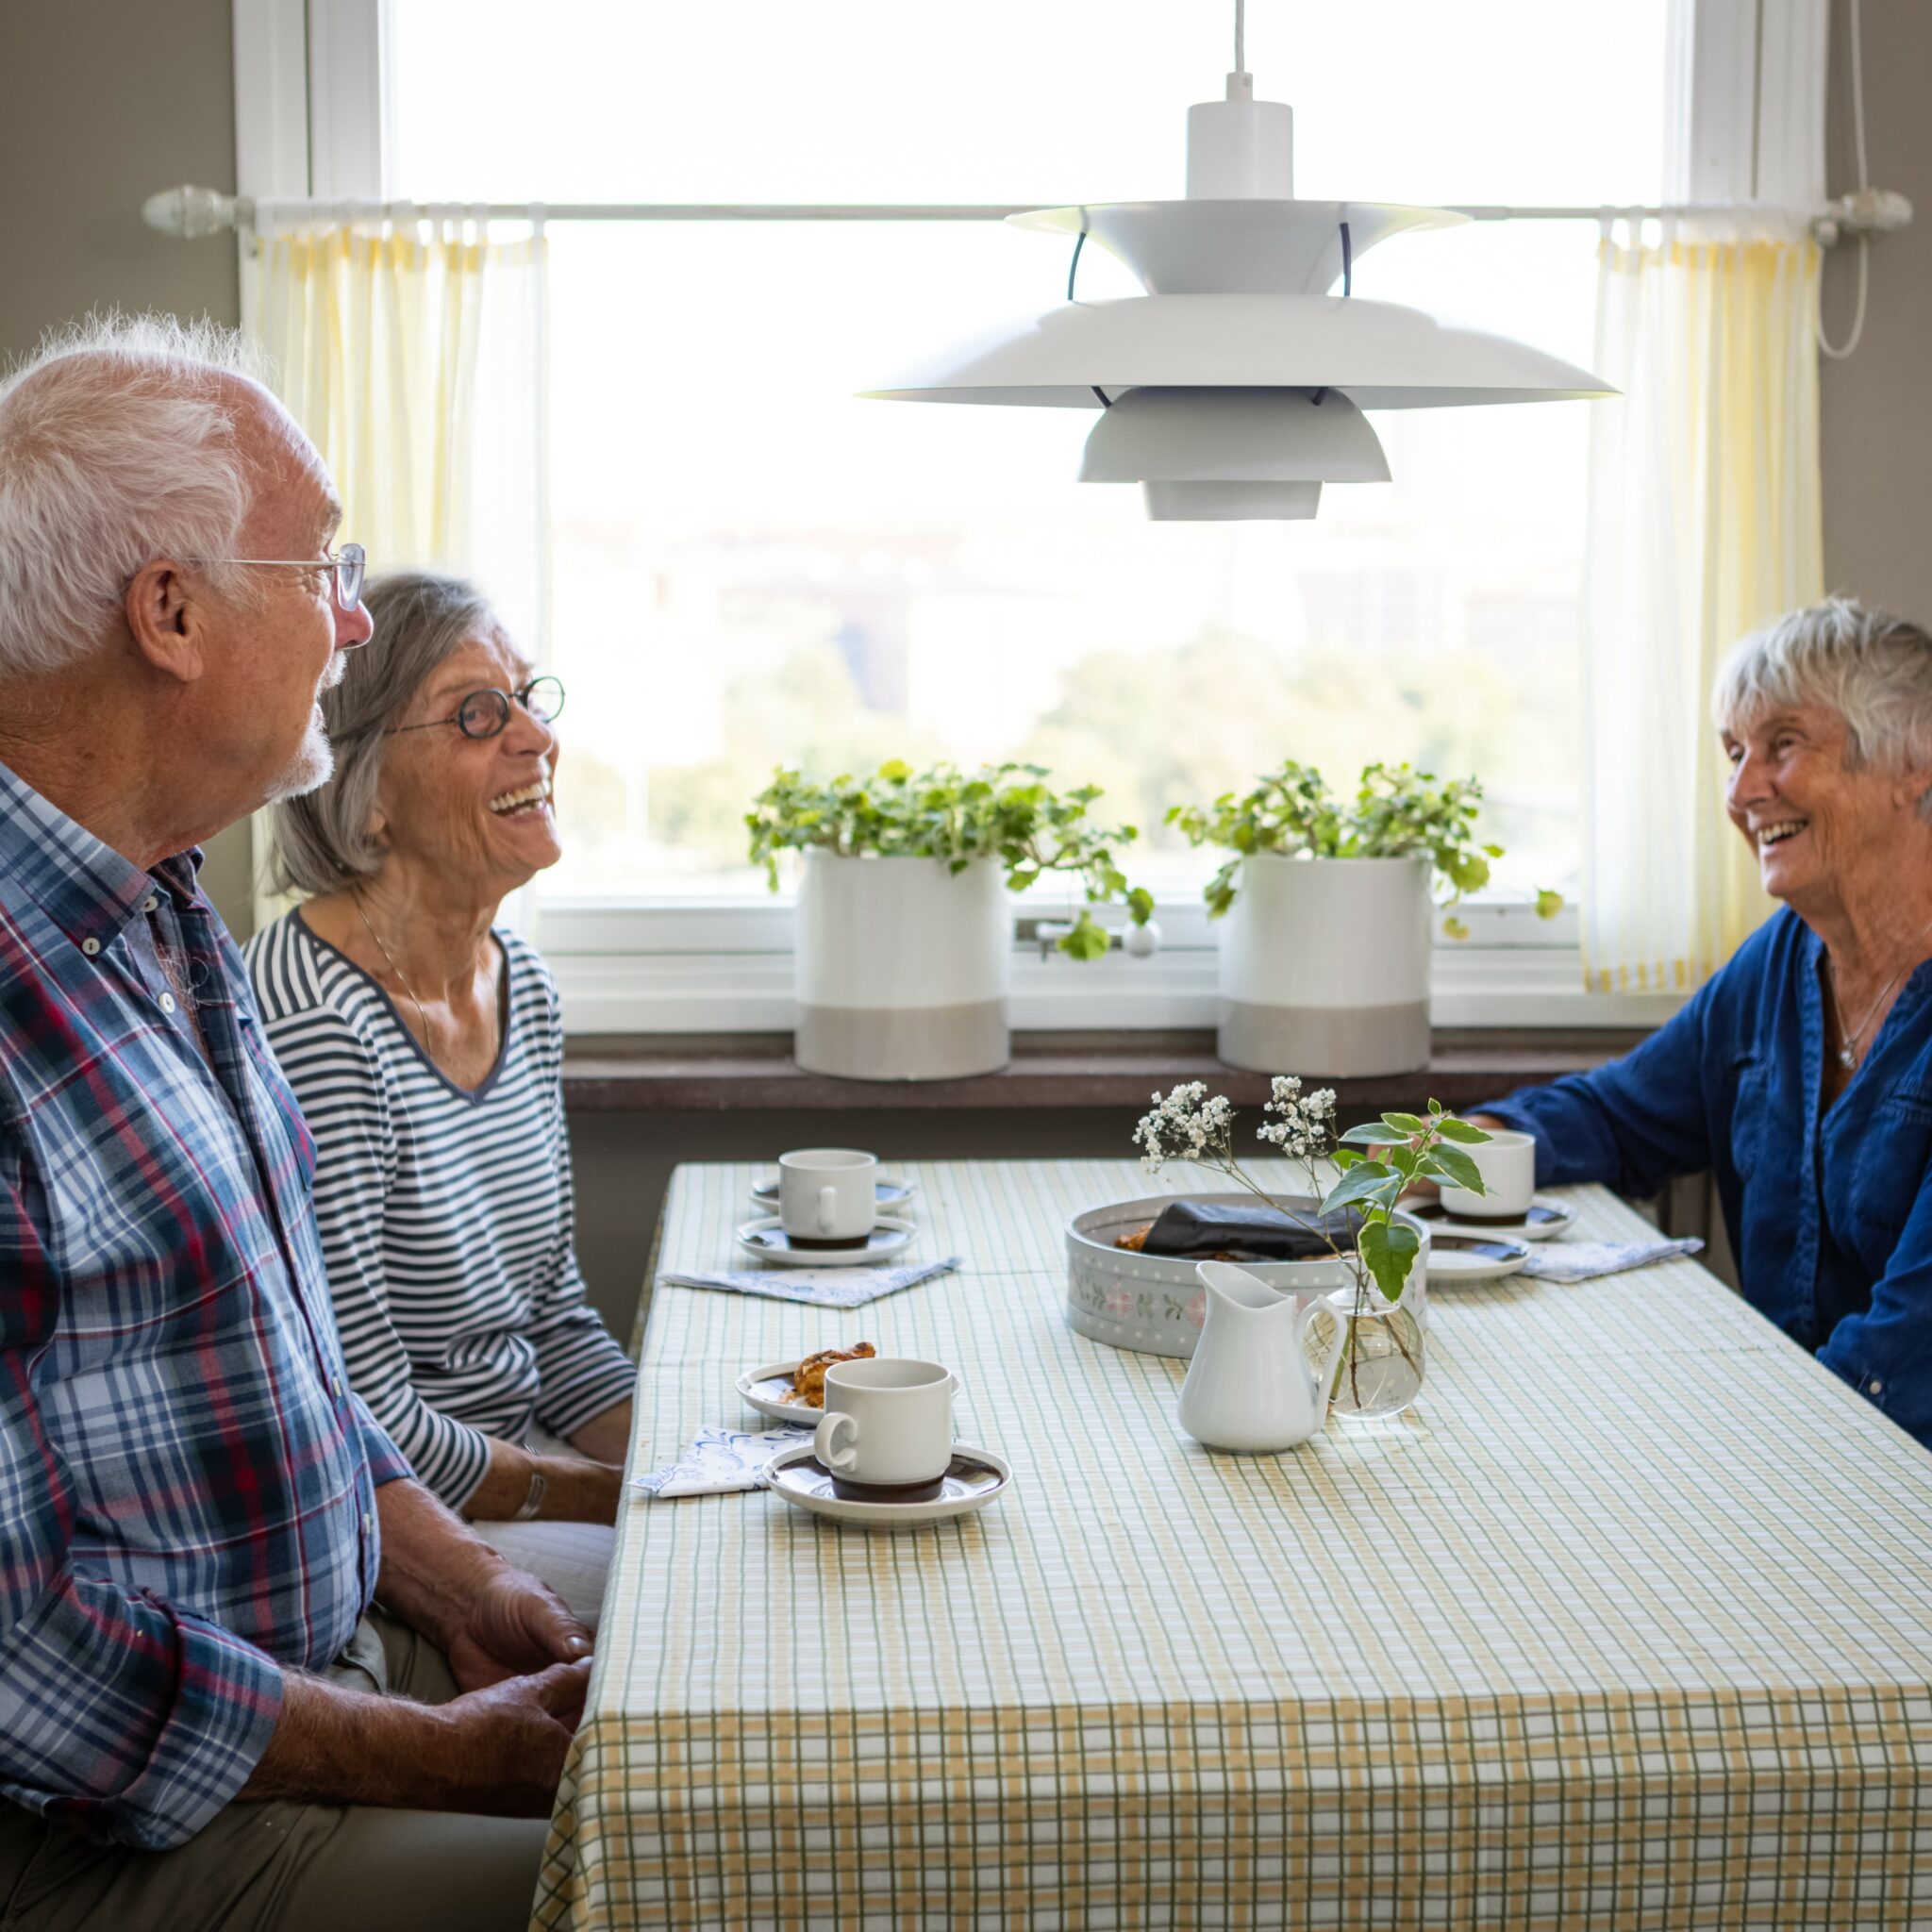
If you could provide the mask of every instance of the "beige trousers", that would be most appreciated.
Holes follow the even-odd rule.
[[[232,1803],[184,1846],[162,1854],[91,1842],[16,1807],[0,1803],[0,1928],[16,1932],[525,1932],[548,1825],[541,1821],[343,1806]],[[374,1610],[326,1676],[341,1682],[439,1705],[458,1693],[445,1657],[413,1630]]]

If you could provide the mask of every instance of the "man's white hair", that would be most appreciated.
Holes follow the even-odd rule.
[[[1741,639],[1719,669],[1712,698],[1713,721],[1722,731],[1746,729],[1768,711],[1820,701],[1840,713],[1848,729],[1846,764],[1855,769],[1870,763],[1893,773],[1932,772],[1932,638],[1915,623],[1836,594],[1814,606],[1794,610]],[[1922,814],[1932,819],[1932,789],[1921,803]]]
[[[243,336],[210,323],[185,324],[170,316],[107,314],[50,335],[0,382],[0,679],[58,671],[102,643],[132,577],[156,558],[232,558],[262,475],[242,446],[233,375],[259,379],[260,360]],[[215,588],[250,594],[245,573],[212,569]]]

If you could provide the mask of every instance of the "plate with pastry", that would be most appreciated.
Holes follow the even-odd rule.
[[[746,1371],[737,1379],[737,1391],[750,1407],[768,1418],[791,1424],[814,1423],[824,1412],[824,1384],[825,1370],[839,1362],[872,1357],[877,1353],[872,1343],[862,1341],[849,1349],[827,1349],[797,1361],[774,1363]]]

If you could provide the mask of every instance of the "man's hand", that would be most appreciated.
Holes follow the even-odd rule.
[[[359,1690],[293,1672],[284,1677],[282,1708],[265,1752],[238,1796],[244,1801],[300,1800],[509,1816],[547,1817],[586,1692],[591,1662],[585,1658],[475,1689],[438,1707]]]
[[[546,1585],[531,1574],[506,1566],[484,1580],[472,1594],[461,1621],[449,1632],[446,1649],[454,1675],[468,1692],[554,1665],[588,1657],[592,1643],[587,1629]]]
[[[577,1662],[555,1664],[531,1675],[510,1676],[453,1700],[437,1710],[452,1728],[443,1774],[450,1781],[436,1808],[516,1817],[547,1817],[551,1811],[570,1740],[580,1719],[591,1665],[587,1657]]]

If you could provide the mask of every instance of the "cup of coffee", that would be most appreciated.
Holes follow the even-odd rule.
[[[798,1245],[850,1246],[870,1237],[876,1223],[877,1158],[870,1153],[846,1149],[812,1149],[786,1153],[779,1158],[779,1219],[786,1235]]]
[[[1486,1142],[1457,1147],[1475,1163],[1487,1191],[1481,1194],[1444,1183],[1441,1189],[1441,1202],[1446,1213],[1460,1219],[1522,1220],[1533,1204],[1536,1164],[1536,1137],[1524,1132],[1496,1128]]]
[[[838,1363],[825,1372],[824,1415],[816,1427],[813,1445],[816,1457],[833,1475],[863,1486],[900,1487],[938,1482],[953,1457],[953,1403],[961,1384],[941,1365],[910,1358],[874,1357]]]

